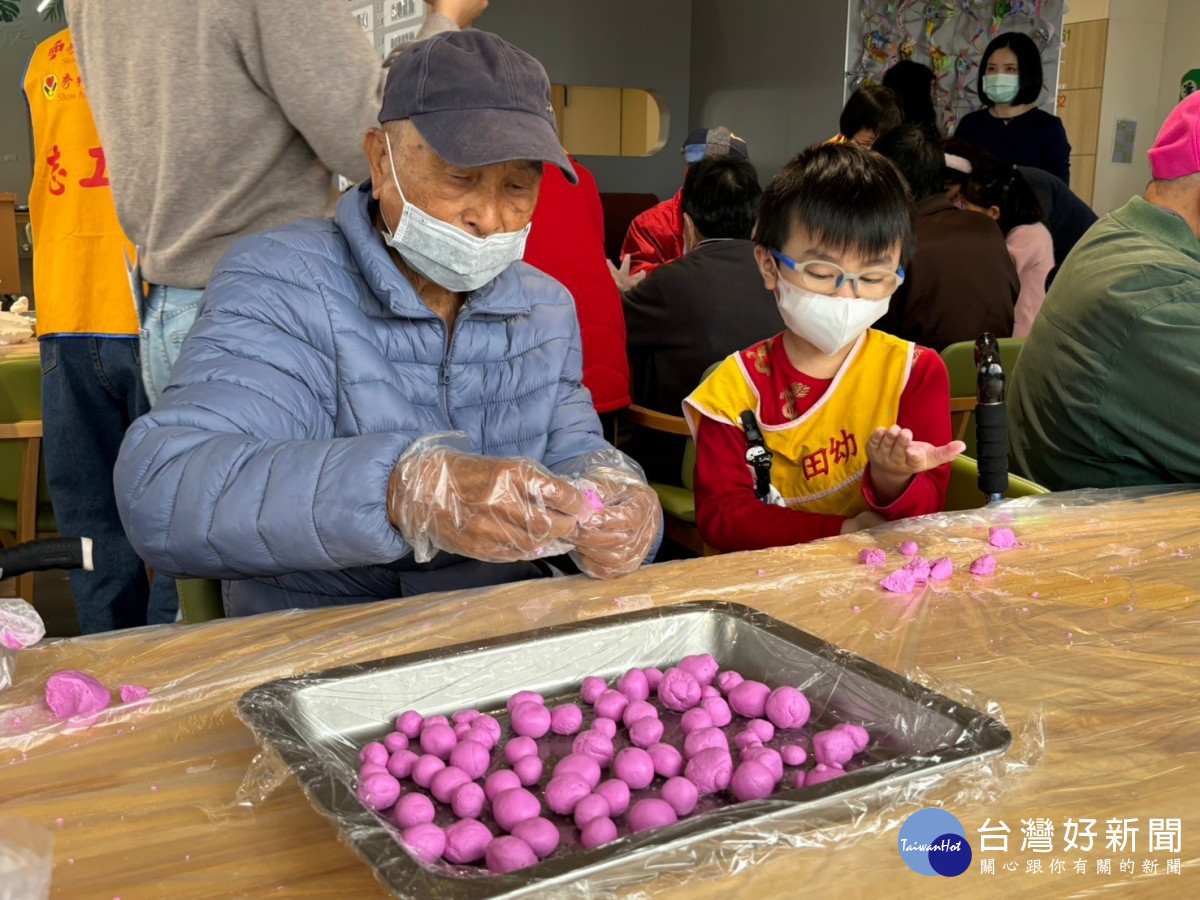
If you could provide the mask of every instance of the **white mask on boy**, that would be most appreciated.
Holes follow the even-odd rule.
[[[856,339],[887,312],[891,297],[875,300],[829,296],[808,291],[793,284],[780,276],[778,280],[777,302],[784,322],[791,331],[826,354],[832,355]]]

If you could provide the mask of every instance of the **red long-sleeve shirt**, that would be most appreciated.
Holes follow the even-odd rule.
[[[746,444],[743,429],[700,417],[694,485],[698,529],[708,545],[726,552],[797,544],[839,534],[845,518],[765,504],[755,496],[753,476],[745,461]],[[945,365],[936,353],[917,346],[909,379],[900,397],[896,424],[911,430],[915,440],[941,446],[953,440],[949,414],[949,383]],[[772,378],[778,390],[763,393],[762,424],[777,425],[802,416],[829,389],[832,379],[815,379],[797,370],[788,360],[780,340],[771,354]],[[862,479],[862,494],[869,508],[890,521],[942,511],[950,475],[949,465],[914,476],[905,491],[889,505],[881,505],[872,488],[869,463]],[[769,407],[768,398],[786,394],[794,406],[793,417],[785,418],[781,402]],[[794,390],[797,384],[809,387],[808,392]]]

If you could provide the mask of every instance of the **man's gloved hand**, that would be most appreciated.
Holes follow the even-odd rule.
[[[507,562],[561,554],[571,549],[578,520],[592,509],[582,490],[528,459],[484,457],[424,441],[417,441],[396,465],[388,482],[387,508],[389,520],[412,548],[417,562],[429,561],[438,549],[487,562]]]
[[[604,505],[579,525],[572,538],[576,550],[570,555],[584,573],[596,578],[612,578],[634,571],[650,552],[659,533],[662,519],[661,507],[656,493],[642,481],[628,471],[605,467],[586,472],[582,478],[596,485],[596,492]]]

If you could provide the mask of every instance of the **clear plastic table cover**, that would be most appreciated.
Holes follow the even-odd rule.
[[[770,896],[794,890],[926,896],[931,883],[905,869],[896,852],[896,830],[907,815],[926,805],[953,811],[973,838],[986,819],[1007,821],[1019,848],[1021,819],[1084,817],[1107,820],[1150,816],[1183,818],[1181,867],[1186,877],[1200,874],[1200,854],[1188,832],[1199,820],[1195,658],[1200,616],[1191,596],[1200,588],[1200,494],[1193,490],[1066,493],[1011,502],[976,512],[934,516],[804,546],[652,566],[608,583],[576,577],[351,607],[41,643],[20,653],[16,681],[0,698],[0,815],[20,817],[55,832],[55,896],[220,897],[278,893],[307,897],[387,896],[367,866],[345,848],[273,754],[261,750],[234,710],[245,691],[279,678],[686,601],[743,603],[1004,722],[1014,737],[1008,753],[904,782],[878,796],[844,798],[787,827],[750,827],[673,845],[592,878],[555,888],[559,894],[685,897]],[[145,684],[151,697],[131,704],[116,702],[88,727],[53,719],[41,698],[48,675],[67,668],[87,671],[117,691],[120,684]],[[982,896],[1043,895],[1052,890],[1083,896],[1175,876],[1142,874],[1139,846],[1137,871],[1094,875],[1051,888],[1050,877],[986,876],[974,869],[955,880],[954,888]],[[880,590],[878,580],[905,562],[895,551],[902,540],[916,540],[927,560],[949,555],[957,565],[954,577],[904,596]],[[1000,552],[995,576],[975,579],[967,571],[971,560],[988,552],[988,527],[1011,526],[1022,546]],[[887,550],[890,562],[877,570],[857,563],[858,551],[869,546]]]

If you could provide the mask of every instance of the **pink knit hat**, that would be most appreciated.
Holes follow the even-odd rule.
[[[1168,116],[1148,154],[1153,180],[1168,180],[1182,177],[1200,172],[1200,91],[1190,95],[1178,104]]]

